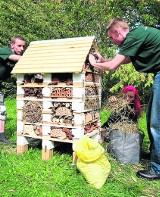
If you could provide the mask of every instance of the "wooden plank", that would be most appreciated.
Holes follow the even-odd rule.
[[[62,142],[69,143],[73,143],[73,140],[64,139],[64,140],[56,138],[51,138],[50,136],[46,137],[48,136],[43,136],[29,135],[22,134],[18,136],[25,136],[26,137],[38,139],[51,141]]]
[[[73,143],[75,142],[73,141],[77,139],[70,140],[68,139],[64,139],[52,138],[50,136],[46,137],[48,136],[33,136],[29,135],[31,136],[27,135],[22,135],[20,136],[31,137],[32,138],[45,140],[58,142]],[[85,135],[89,137],[94,136],[94,135],[99,133],[99,129],[98,131],[97,129],[89,133],[85,134]]]
[[[101,88],[101,84],[100,83],[90,82],[85,82],[85,87],[89,87],[89,86]]]
[[[23,57],[28,57],[30,54],[32,58],[34,56],[36,55],[36,57],[40,55],[40,53],[43,57],[50,56],[52,53],[55,56],[61,57],[62,55],[62,59],[64,57],[69,58],[68,56],[69,54],[73,54],[73,55],[78,56],[87,55],[86,51],[87,52],[89,52],[90,48],[89,44],[88,46],[74,47],[69,48],[65,47],[67,48],[62,48],[61,46],[57,48],[53,47],[50,47],[46,46],[46,48],[42,47],[44,48],[38,47],[37,49],[31,48],[27,48],[29,49],[25,51],[25,56]],[[75,58],[74,56],[72,57]]]
[[[29,47],[37,49],[36,48],[44,47],[45,48],[52,47],[59,48],[59,47],[63,49],[64,48],[71,48],[75,47],[75,48],[83,46],[83,47],[87,46],[91,46],[91,45],[93,42],[93,40],[83,41],[66,42],[64,41],[65,42],[60,42],[61,40],[62,39],[58,40],[56,41],[58,42],[51,42],[53,43],[49,42],[51,43],[47,42],[49,43],[45,42],[47,43],[43,42],[45,43],[40,42],[42,43],[38,42],[40,43],[32,42],[30,43]]]
[[[90,137],[95,135],[99,133],[99,130],[95,130],[91,132],[86,134],[86,136]]]
[[[35,63],[31,61],[41,61],[43,60],[47,62],[48,64],[49,60],[52,60],[52,64],[60,62],[63,63],[65,62],[63,61],[68,62],[76,62],[76,63],[83,60],[84,62],[86,59],[86,55],[87,57],[88,51],[87,53],[77,54],[69,53],[64,56],[58,55],[54,53],[49,54],[45,56],[42,54],[44,53],[40,54],[42,53],[38,54],[42,57],[37,56],[36,54],[31,57],[29,54],[29,56],[25,56],[21,59],[19,61],[16,65],[21,65],[24,61],[27,62],[31,62],[31,64]],[[66,53],[62,51],[60,52],[58,53]]]
[[[46,86],[47,86],[47,85],[40,83],[41,84],[35,83],[27,83],[21,82],[23,83],[17,83],[17,87],[42,87],[42,88]]]
[[[52,81],[48,82],[50,83],[45,82],[41,83],[31,83],[17,82],[17,87],[52,87],[50,86],[57,87],[71,87],[80,88],[84,87],[84,84],[80,82],[73,82],[73,85],[66,85],[66,83],[59,83],[56,85],[49,84],[53,82]],[[94,83],[90,82],[85,84],[87,85],[85,86],[97,86],[97,87],[101,85],[97,83],[96,84],[93,82]]]
[[[86,43],[93,42],[95,38],[95,36],[88,36],[84,37],[80,37],[68,38],[61,39],[47,40],[33,41],[29,44],[32,46],[47,45],[51,44],[58,45],[62,45],[66,46],[67,44],[69,45],[74,43],[78,44],[79,43]]]
[[[85,60],[85,56],[82,57],[77,59],[70,59],[72,58],[65,59],[67,58],[56,59],[52,56],[53,57],[49,57],[45,59],[46,58],[29,58],[28,60],[24,58],[20,63],[19,65],[17,62],[16,68],[21,66],[25,64],[26,66],[27,64],[29,68],[32,68],[32,66],[30,65],[39,64],[39,72],[41,72],[40,65],[52,65],[52,67],[55,66],[59,69],[56,64],[60,64],[63,68],[63,66],[66,67],[66,64],[73,64],[73,63],[78,66],[80,65],[78,64],[82,64],[80,66],[82,67]]]
[[[28,74],[37,73],[80,73],[82,71],[83,63],[84,62],[78,62],[80,63],[74,62],[70,63],[58,62],[60,63],[55,62],[54,65],[52,61],[51,63],[41,62],[32,64],[24,62],[21,66],[15,65],[17,66],[13,69],[12,73],[17,73],[15,74],[22,73],[30,73]]]
[[[59,102],[82,102],[82,98],[58,98],[60,97],[54,98],[48,97],[44,97],[41,99],[42,98],[30,97],[25,97],[21,95],[17,95],[16,100],[17,98],[17,102],[18,100],[25,101],[44,101]]]
[[[42,110],[42,114],[52,114],[54,112],[50,109],[46,109],[48,110]]]

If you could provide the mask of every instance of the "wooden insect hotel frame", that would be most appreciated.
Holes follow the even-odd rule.
[[[53,148],[59,143],[72,143],[73,145],[82,137],[86,135],[95,139],[98,140],[100,135],[100,118],[101,96],[101,78],[99,70],[92,67],[87,60],[88,54],[93,50],[95,50],[96,43],[94,37],[81,37],[77,38],[72,38],[53,40],[34,41],[30,43],[24,54],[11,72],[17,76],[17,151],[18,154],[25,152],[28,148],[28,138],[42,139],[42,159],[45,160],[50,159],[53,155]]]

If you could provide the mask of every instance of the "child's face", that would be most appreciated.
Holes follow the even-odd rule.
[[[125,94],[123,94],[123,98],[129,102],[129,103],[133,103],[135,98],[135,93],[131,91],[129,91]]]
[[[17,38],[14,43],[11,43],[11,48],[14,53],[18,55],[22,55],[24,51],[26,46],[26,42]]]

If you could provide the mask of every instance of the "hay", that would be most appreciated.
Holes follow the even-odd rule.
[[[110,110],[111,114],[111,115],[108,122],[109,128],[109,130],[116,130],[120,132],[133,134],[141,133],[141,131],[139,130],[137,122],[132,121],[130,117],[131,113],[133,117],[135,114],[134,109],[132,109],[127,100],[124,100],[121,94],[120,94],[116,96],[116,101],[114,102],[107,102],[105,106],[106,108],[106,109]]]
[[[130,134],[134,134],[132,133],[136,134],[140,133],[140,129],[139,131],[138,126],[136,123],[124,121],[121,122],[120,120],[119,122],[117,122],[113,124],[111,124],[109,128],[111,129],[109,130],[118,130],[120,132],[128,133]]]

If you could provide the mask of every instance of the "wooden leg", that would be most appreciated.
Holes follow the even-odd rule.
[[[47,149],[43,148],[42,151],[42,160],[48,160],[52,158],[53,156],[53,149]]]
[[[100,133],[101,131],[100,136],[99,143],[102,144],[104,142],[104,138],[106,134],[106,129],[101,128],[101,129]]]
[[[24,145],[17,145],[17,154],[21,154],[27,151],[28,149],[28,144]]]
[[[78,157],[74,151],[73,153],[73,157],[72,164],[76,164],[77,162]]]

